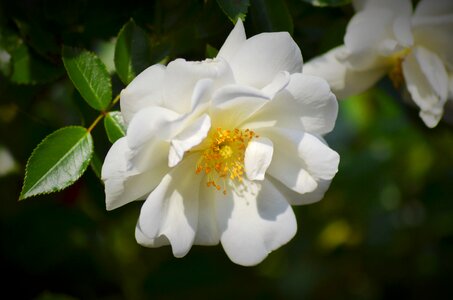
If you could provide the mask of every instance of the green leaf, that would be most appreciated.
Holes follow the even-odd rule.
[[[340,6],[347,5],[351,3],[351,0],[303,0],[303,1],[311,4],[314,6],[322,7],[331,6]]]
[[[109,106],[112,96],[112,88],[110,76],[105,66],[99,58],[95,54],[85,50],[76,49],[64,46],[62,56],[64,65],[72,82],[86,102],[92,107],[97,110],[103,111]]]
[[[113,143],[120,138],[126,135],[126,126],[124,122],[123,118],[120,112],[118,111],[113,111],[106,114],[106,115],[104,119],[104,124],[107,135],[110,142]]]
[[[253,22],[255,26],[260,31],[269,32],[286,31],[293,35],[294,26],[291,15],[284,1],[282,0],[252,0],[251,10],[251,14]]]
[[[25,179],[19,199],[22,200],[36,195],[58,191],[63,189],[73,184],[85,171],[90,161],[93,151],[93,143],[91,135],[86,128],[78,126],[71,126],[59,129],[48,136],[37,146],[31,155],[27,163]]]
[[[170,58],[169,56],[171,51],[171,44],[167,42],[161,43],[157,43],[159,42],[153,44],[150,50],[151,51],[150,56],[150,65],[158,63],[163,65],[167,64]]]
[[[219,51],[219,50],[215,48],[209,44],[207,44],[206,47],[205,54],[206,58],[215,58],[217,55]]]
[[[63,74],[63,70],[47,61],[33,54],[25,44],[21,44],[11,52],[11,71],[10,80],[19,84],[34,84],[50,82],[56,79]]]
[[[114,59],[116,71],[123,83],[128,84],[142,71],[147,67],[151,65],[151,51],[149,38],[145,31],[135,24],[133,20],[128,21],[120,31],[116,43]]]
[[[244,21],[247,14],[248,7],[250,6],[250,1],[248,0],[217,0],[217,2],[220,7],[230,20],[234,23],[236,23],[239,18],[243,21]]]

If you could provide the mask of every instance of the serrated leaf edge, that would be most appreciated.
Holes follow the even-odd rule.
[[[110,76],[106,66],[105,65],[102,61],[97,55],[97,54],[92,51],[90,51],[86,49],[67,46],[63,45],[62,50],[62,60],[67,73],[72,82],[74,86],[79,92],[82,97],[91,107],[99,111],[103,111],[108,108],[112,100],[112,85]],[[110,90],[110,98],[109,102],[106,106],[105,108],[101,108],[101,109],[93,106],[88,100],[84,98],[78,87],[74,84],[74,80],[73,79],[68,71],[64,57],[63,53],[65,48],[71,49],[77,51],[85,52],[94,57],[99,62],[101,67],[109,79],[108,81],[108,85]],[[92,85],[89,85],[91,91],[95,96],[96,94],[93,90],[91,86]],[[80,70],[78,65],[77,68]]]
[[[94,150],[94,146],[90,132],[87,131],[87,135],[91,138],[91,149],[89,159],[84,162],[82,169],[83,171],[73,180],[69,181],[69,183],[65,186],[58,188],[51,189],[45,192],[38,193],[26,196],[24,193],[24,189],[28,174],[28,169],[31,158],[34,156],[38,148],[52,135],[58,132],[68,128],[81,128],[86,130],[86,128],[79,126],[67,126],[59,129],[46,136],[34,149],[31,154],[27,161],[25,172],[24,180],[22,186],[21,192],[18,200],[23,200],[31,197],[39,195],[48,194],[60,191],[70,186],[78,180],[85,172],[92,158]],[[58,162],[62,160],[63,158],[67,156],[70,151],[68,151]],[[38,181],[38,184],[47,173],[55,167],[53,167]],[[79,142],[70,149],[71,151],[75,146],[79,144]],[[36,182],[32,187],[32,188],[36,186]]]
[[[228,17],[228,19],[234,23],[232,24],[236,24],[237,20],[230,17],[230,16],[223,6],[220,2],[216,0],[216,2],[221,9],[224,14]],[[247,12],[245,13],[239,13],[237,16],[243,21],[245,21],[246,18],[248,13],[248,10],[251,5],[250,1],[248,1],[247,8]]]

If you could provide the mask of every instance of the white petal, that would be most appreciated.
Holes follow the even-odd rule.
[[[436,53],[445,63],[448,68],[453,69],[453,51],[450,50],[453,48],[453,37],[450,32],[453,32],[453,13],[447,18],[450,24],[442,24],[442,22],[436,22],[439,24],[432,24],[425,26],[414,27],[414,34],[417,44],[422,46],[434,53]]]
[[[163,106],[182,114],[190,112],[192,107],[192,96],[194,93],[194,88],[200,79],[208,78],[214,80],[213,88],[234,82],[233,75],[228,63],[220,57],[219,59],[200,61],[186,61],[182,59],[176,59],[168,64],[167,69],[162,87],[163,91]]]
[[[10,173],[14,172],[18,168],[18,164],[9,150],[5,147],[1,145],[0,146],[0,177],[7,175]]]
[[[361,11],[360,15],[358,14],[357,20],[351,21],[350,26],[348,40],[353,43],[353,34],[360,33],[365,34],[368,29],[369,33],[368,37],[365,37],[362,47],[370,46],[370,50],[373,48],[371,44],[379,43],[381,50],[387,48],[381,41],[384,41],[393,48],[399,43],[400,46],[407,47],[413,45],[413,39],[411,29],[411,24],[412,6],[410,0],[400,0],[396,1],[392,0],[355,0],[354,5],[357,11]],[[350,47],[354,48],[353,44],[348,44]],[[356,22],[360,25],[355,26],[354,22]],[[355,41],[359,42],[361,36]]]
[[[195,85],[192,96],[191,101],[191,111],[193,112],[197,110],[198,111],[202,111],[206,105],[211,100],[213,91],[213,85],[214,83],[212,79],[206,78],[208,79],[202,79],[198,81]]]
[[[318,188],[318,184],[315,178],[306,170],[304,165],[299,158],[288,159],[283,152],[275,151],[275,155],[274,164],[271,165],[267,173],[281,182],[290,189],[300,194],[310,193],[314,191]]]
[[[121,96],[120,105],[122,114],[126,123],[129,123],[135,113],[144,108],[150,106],[156,106],[162,104],[162,84],[165,72],[165,66],[157,64],[148,68],[141,73],[121,92]]]
[[[349,66],[349,54],[344,46],[340,46],[323,55],[311,60],[304,65],[303,74],[317,76],[327,80],[333,92],[340,100],[360,93],[366,90],[377,82],[388,70],[387,64],[383,64],[381,60],[376,60],[373,64],[362,70],[356,70]]]
[[[423,73],[433,89],[438,96],[442,99],[447,98],[448,90],[448,75],[443,64],[443,63],[437,55],[421,47],[418,47],[413,50],[417,61]]]
[[[383,9],[372,11],[367,11],[366,9],[354,15],[348,24],[346,33],[344,39],[345,46],[351,54],[348,61],[350,65],[357,69],[365,69],[376,63],[377,55],[376,50],[380,42],[391,38],[390,29],[384,24],[389,23],[393,23],[392,20],[393,15],[391,11]]]
[[[397,0],[399,1],[391,0],[363,0],[358,2],[364,2],[363,6],[362,4],[362,9],[371,10],[373,10],[381,8],[385,8],[390,10],[396,13],[397,14],[411,14],[412,12],[412,5],[410,0]],[[358,3],[353,3],[356,4]]]
[[[141,168],[140,164],[150,155],[156,155],[160,156],[163,153],[155,154],[150,152],[153,146],[160,143],[165,142],[170,145],[169,152],[165,152],[170,167],[175,166],[183,157],[185,152],[198,144],[206,137],[211,125],[210,119],[206,114],[199,116],[198,108],[193,112],[183,115],[179,115],[175,112],[162,107],[149,107],[142,110],[135,115],[130,124],[127,132],[128,144],[131,150],[130,160],[134,168],[139,169]]]
[[[220,107],[225,105],[233,99],[246,97],[251,98],[260,98],[266,100],[272,99],[265,93],[261,90],[246,85],[232,84],[231,85],[227,85],[215,91],[212,101],[212,106]]]
[[[229,127],[234,128],[238,126],[251,115],[257,111],[271,99],[268,96],[260,90],[248,86],[236,85],[228,85],[222,88],[221,88],[214,93],[210,115],[213,123],[212,128],[221,127]]]
[[[160,180],[167,170],[163,166],[158,169],[134,175],[121,177],[104,178],[106,199],[106,210],[112,210],[136,200],[143,200],[158,184]]]
[[[388,71],[388,66],[378,63],[367,70],[358,71],[351,69],[347,70],[345,82],[346,82],[344,89],[336,92],[338,98],[342,99],[348,96],[356,95],[365,91],[379,81]]]
[[[446,100],[448,93],[448,76],[443,65],[436,55],[422,48],[416,48],[407,56],[402,65],[407,88],[416,104],[421,108],[420,116],[428,127],[432,128],[436,126],[443,114],[443,106]]]
[[[160,236],[157,238],[151,239],[146,236],[142,231],[140,227],[139,223],[137,223],[135,231],[135,236],[137,243],[138,243],[143,246],[153,248],[169,245],[170,245],[170,243],[168,239],[164,236]]]
[[[160,168],[168,169],[168,154],[170,145],[169,142],[160,140],[158,138],[154,138],[137,148],[132,150],[132,149],[126,153],[127,161],[127,172],[132,174],[145,172],[159,167]]]
[[[197,230],[194,243],[196,245],[217,245],[220,240],[220,233],[218,229],[216,213],[216,201],[215,203],[216,194],[221,193],[215,189],[211,187],[206,187],[206,178],[201,179],[199,194],[199,200],[198,221]]]
[[[307,170],[314,178],[324,180],[330,180],[334,177],[338,170],[339,160],[339,154],[330,148],[319,139],[311,134],[305,133],[297,146],[298,146],[298,151],[299,157],[303,159],[307,167]],[[291,132],[287,132],[287,138],[297,138],[297,133]]]
[[[197,157],[193,156],[187,158],[162,179],[160,183],[156,188],[148,197],[142,207],[138,223],[139,228],[145,237],[149,240],[154,240],[164,236],[168,239],[171,244],[173,253],[175,257],[181,257],[187,254],[193,244],[197,228],[198,210],[198,189],[201,177],[195,174],[194,168]]]
[[[241,19],[238,19],[235,26],[222,46],[219,51],[217,57],[221,57],[230,62],[240,47],[242,46],[246,39],[246,36],[243,24]]]
[[[287,71],[282,71],[277,74],[272,81],[272,82],[265,86],[262,90],[262,92],[268,96],[271,99],[288,85],[290,81],[290,75]]]
[[[402,14],[396,18],[393,24],[393,30],[397,41],[404,47],[409,47],[413,45],[413,38],[411,26],[411,16],[407,14]]]
[[[365,91],[371,87],[379,81],[389,70],[388,64],[380,60],[378,60],[372,65],[367,69],[361,70],[361,71],[350,68],[346,68],[345,80],[345,84],[343,89],[332,89],[338,99],[344,99],[350,96],[356,95],[361,93]]]
[[[303,67],[303,74],[317,76],[327,80],[327,81],[334,92],[340,91],[344,89],[345,85],[345,80],[347,67],[345,63],[341,62],[338,58],[347,55],[347,50],[344,45],[335,48],[326,53],[311,60],[305,63]]]
[[[211,111],[212,120],[214,121],[213,127],[221,127],[228,126],[233,128],[239,126],[262,107],[287,86],[290,80],[290,75],[286,72],[279,72],[275,77],[272,82],[260,90],[249,86],[235,84],[223,87],[216,91],[213,96]]]
[[[276,33],[262,33],[254,36],[244,42],[240,48],[229,62],[234,74],[236,81],[241,84],[250,85],[258,88],[262,88],[271,82],[280,71],[286,71],[290,73],[301,72],[302,68],[302,56],[300,50],[295,42],[287,32],[280,32]]]
[[[330,91],[329,86],[325,80],[318,77],[297,73],[291,75],[291,79],[289,85],[271,101],[264,106],[242,126],[251,129],[255,129],[273,126],[298,130],[302,130],[313,133],[324,134],[331,131],[334,126],[338,109],[338,104],[336,98]]]
[[[297,225],[295,217],[290,205],[279,192],[270,182],[266,180],[261,184],[250,182],[244,179],[244,189],[240,191],[234,190],[224,195],[217,192],[216,206],[222,245],[229,258],[235,263],[246,266],[251,266],[260,263],[272,251],[287,243],[295,234],[297,230]]]
[[[106,201],[107,207],[113,206],[110,203],[118,201],[115,198],[112,202],[112,199],[110,199],[123,192],[122,184],[109,186],[107,180],[114,178],[121,177],[122,180],[127,167],[126,152],[130,150],[127,146],[127,142],[125,136],[116,141],[109,150],[106,156],[102,167],[101,174],[101,178],[105,183]],[[133,199],[129,200],[133,202]]]
[[[127,169],[127,155],[129,150],[125,136],[114,143],[110,149],[104,161],[101,175],[105,184],[106,204],[107,210],[111,210],[136,200],[140,199],[150,193],[157,185],[167,170],[166,166],[156,160],[151,170],[147,169],[142,172],[129,172]]]
[[[274,152],[272,162],[268,169],[268,174],[279,180],[289,188],[301,194],[312,192],[318,188],[318,183],[322,180],[331,180],[338,170],[339,159],[339,155],[316,137],[310,134],[298,131],[278,128],[268,129],[264,133],[274,142]]]
[[[380,57],[383,53],[388,54],[388,46],[392,44],[391,48],[395,48],[395,44],[389,43],[390,40],[396,40],[400,46],[394,50],[398,51],[411,44],[410,17],[412,8],[410,1],[383,1],[368,1],[364,9],[357,13],[349,22],[344,40],[346,47],[351,54],[348,60],[349,65],[356,70],[365,70],[371,68],[379,63]]]
[[[134,150],[138,148],[147,142],[156,137],[163,139],[167,139],[171,138],[178,133],[174,127],[169,125],[181,116],[175,112],[165,108],[156,106],[152,106],[141,110],[137,113],[131,121],[127,130],[127,138],[129,147]]]
[[[288,84],[290,80],[290,76],[288,72],[283,71],[276,74],[276,75],[270,83],[261,89],[261,90],[250,86],[239,84],[235,84],[227,85],[218,89],[213,96],[213,102],[212,102],[214,106],[221,106],[225,103],[231,100],[236,98],[245,97],[260,98],[268,100],[272,99],[276,94],[285,88]]]
[[[367,10],[379,8],[384,7],[396,12],[400,13],[404,13],[408,14],[412,12],[412,6],[410,0],[396,0],[398,1],[392,0],[352,0],[353,4],[356,11],[367,9]]]
[[[417,5],[417,6],[414,13],[414,17],[415,19],[421,17],[434,16],[438,17],[453,12],[453,2],[449,0],[421,0]]]
[[[330,185],[331,180],[319,180],[317,183],[317,187],[314,191],[302,194],[296,192],[290,189],[283,184],[279,181],[270,176],[269,180],[273,183],[276,188],[283,194],[290,205],[305,205],[314,203],[320,201],[324,196]]]
[[[453,31],[453,1],[447,0],[423,0],[425,1],[420,1],[416,8],[412,22],[414,34],[417,43],[437,54],[443,60],[444,60],[449,68],[453,68],[453,51],[451,51],[453,44],[453,35],[451,34]]]
[[[287,90],[300,107],[301,112],[300,117],[304,130],[311,133],[315,133],[324,134],[330,132],[334,127],[338,111],[338,103],[336,98],[330,91],[328,84],[322,79],[316,77],[308,76],[301,74],[295,74],[291,76],[291,81],[287,88]]]
[[[397,52],[401,50],[401,46],[398,42],[397,40],[390,38],[386,38],[388,39],[384,39],[379,45],[379,49],[378,53],[386,57],[391,56]]]
[[[168,163],[169,167],[173,167],[179,163],[183,158],[185,152],[191,149],[195,146],[201,143],[206,137],[211,127],[211,123],[209,115],[204,114],[181,132],[175,138],[171,140],[171,144],[169,152]]]
[[[250,141],[245,151],[244,164],[247,177],[250,180],[264,180],[266,171],[270,164],[272,160],[273,150],[273,145],[272,141],[264,137],[260,137]]]

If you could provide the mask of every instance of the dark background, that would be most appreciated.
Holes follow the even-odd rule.
[[[105,211],[103,185],[91,169],[74,185],[58,193],[40,196],[18,202],[27,159],[35,147],[44,137],[62,126],[82,124],[88,126],[97,115],[80,97],[65,73],[60,56],[62,44],[93,50],[112,68],[113,39],[130,17],[149,34],[153,51],[152,64],[165,57],[171,60],[177,57],[196,60],[204,59],[207,44],[219,49],[233,25],[214,1],[80,1],[28,0],[30,1],[0,1],[0,52],[21,43],[28,52],[29,74],[25,77],[5,61],[0,63],[0,146],[9,150],[17,162],[16,172],[0,177],[0,265],[3,278],[0,283],[2,299],[152,299],[191,298],[338,299],[453,299],[453,134],[451,124],[442,121],[435,129],[427,129],[419,118],[417,109],[406,102],[386,79],[364,94],[340,102],[340,110],[336,129],[326,137],[329,143],[341,156],[339,171],[324,199],[317,204],[295,207],[299,229],[294,239],[271,255],[259,266],[246,268],[231,263],[220,247],[194,247],[184,259],[173,258],[169,247],[150,249],[137,245],[133,234],[141,203],[132,203],[110,212]],[[347,23],[353,13],[352,7],[316,8],[299,0],[251,1],[245,25],[248,37],[266,31],[289,30],[301,48],[305,61],[341,43]],[[101,125],[93,131],[97,156],[102,160],[110,146]],[[119,79],[113,74],[114,96],[124,87]]]

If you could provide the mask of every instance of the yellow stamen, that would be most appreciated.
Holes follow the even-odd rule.
[[[391,80],[395,88],[398,89],[400,88],[404,81],[403,71],[402,68],[402,64],[407,55],[411,52],[411,48],[406,48],[392,55],[391,59],[391,63],[393,66],[390,71],[389,73],[389,77]]]
[[[219,191],[222,189],[218,182],[223,181],[223,193],[226,194],[226,179],[236,180],[242,182],[244,171],[244,159],[245,151],[250,140],[258,135],[249,129],[243,130],[236,129],[232,130],[226,130],[218,128],[209,135],[210,142],[207,148],[203,150],[200,158],[196,166],[195,173],[199,174],[203,172],[207,175],[207,187],[213,187]]]

